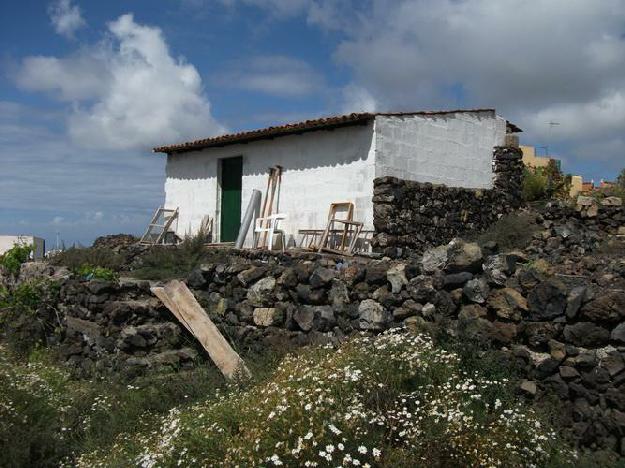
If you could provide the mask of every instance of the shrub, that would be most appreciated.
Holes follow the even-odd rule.
[[[625,191],[625,168],[620,171],[618,177],[617,175],[616,183],[617,187],[624,191]]]
[[[58,283],[48,280],[39,279],[21,283],[11,290],[0,289],[0,328],[6,336],[7,341],[12,350],[21,355],[27,354],[35,347],[45,342],[46,333],[54,330],[58,323],[58,318],[55,307],[58,301],[59,287]]]
[[[527,167],[525,167],[523,172],[522,191],[522,196],[525,201],[533,201],[542,200],[547,197],[548,187],[548,181],[546,176],[538,169]]]
[[[495,241],[501,249],[523,249],[531,240],[533,235],[539,228],[535,221],[535,217],[528,213],[511,213],[502,217],[485,231],[477,237],[478,243],[483,244],[489,241]]]
[[[65,266],[74,271],[77,271],[87,265],[94,268],[98,267],[114,271],[119,271],[125,263],[125,258],[123,255],[106,248],[71,248],[53,256],[51,259],[52,264]]]
[[[29,260],[32,250],[32,246],[28,245],[16,245],[0,256],[0,264],[10,273],[14,276],[18,275],[20,271],[21,265]]]
[[[137,278],[146,279],[160,279],[160,280],[185,277],[196,267],[210,259],[216,260],[214,257],[224,256],[225,254],[214,249],[209,249],[205,246],[206,236],[206,232],[200,232],[194,236],[187,237],[179,244],[175,246],[155,246],[146,254],[141,259],[141,266],[132,271],[132,275]]]
[[[76,461],[79,466],[108,465],[181,466],[419,466],[510,466],[543,465],[555,461],[572,462],[574,455],[532,410],[515,403],[505,380],[486,378],[478,372],[465,373],[458,355],[435,347],[430,338],[394,330],[375,337],[358,336],[338,349],[318,348],[287,357],[267,382],[190,405],[172,408],[155,429],[152,423],[136,434],[120,434],[111,447],[83,454]]]
[[[168,411],[173,406],[204,399],[224,383],[216,368],[203,367],[192,371],[163,375],[146,376],[131,383],[114,381],[77,381],[71,379],[69,373],[51,364],[44,353],[33,353],[25,363],[23,359],[17,361],[0,343],[0,466],[59,466],[63,460],[70,466],[73,453],[102,447],[112,443],[116,436],[123,432],[133,432],[155,421],[159,415]]]
[[[539,168],[527,167],[524,168],[522,185],[522,195],[524,200],[530,202],[555,198],[565,200],[570,198],[571,176],[563,174],[554,160],[550,160],[548,166]]]
[[[92,279],[101,279],[110,281],[114,281],[118,279],[118,275],[113,271],[111,269],[97,266],[88,265],[84,265],[79,268],[76,271],[77,274],[82,277],[89,280]]]

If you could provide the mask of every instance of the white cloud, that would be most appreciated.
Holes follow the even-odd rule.
[[[277,96],[294,97],[308,95],[323,87],[323,78],[310,65],[303,61],[285,56],[261,56],[232,63],[230,69],[219,75],[215,80],[219,85],[260,92]]]
[[[71,102],[76,101],[101,98],[110,87],[111,79],[110,71],[107,66],[107,59],[109,55],[105,55],[103,50],[99,48],[89,48],[65,58],[38,56],[26,57],[14,77],[17,84],[22,88],[28,90],[49,92],[58,99]]]
[[[360,112],[374,112],[377,107],[377,103],[374,97],[364,88],[353,84],[346,86],[343,90],[343,113]]]
[[[71,0],[59,0],[49,5],[49,13],[51,21],[57,33],[72,39],[76,31],[86,25],[86,23],[83,18],[79,6],[71,4]]]
[[[524,141],[540,144],[567,143],[572,153],[585,154],[586,160],[599,156],[612,164],[623,164],[622,137],[625,131],[625,2],[621,0],[604,0],[597,2],[581,0],[308,0],[296,2],[297,8],[291,11],[305,15],[309,23],[341,35],[333,57],[339,66],[347,66],[352,73],[352,82],[343,92],[347,109],[374,102],[379,110],[445,108],[462,106],[493,107],[526,130]],[[279,0],[237,0],[269,9],[279,9]],[[557,121],[562,124],[549,131],[548,121]]]
[[[75,142],[85,147],[117,149],[142,148],[194,138],[206,137],[225,130],[212,116],[209,102],[203,93],[201,78],[193,65],[172,57],[160,29],[136,23],[131,14],[127,14],[108,24],[110,37],[91,47],[84,47],[77,53],[66,58],[46,57],[29,57],[24,59],[16,76],[16,83],[25,89],[53,92],[58,98],[72,102],[72,110],[67,122],[69,134]]]
[[[48,127],[51,119],[58,119],[57,113],[47,115],[47,109],[0,101],[0,159],[2,163],[0,180],[0,232],[12,232],[21,218],[29,221],[29,232],[47,238],[50,243],[54,241],[56,230],[69,243],[78,240],[87,244],[99,235],[114,232],[127,232],[138,234],[144,230],[155,208],[162,204],[165,160],[162,155],[146,155],[132,150],[115,152],[78,147],[64,135]]]

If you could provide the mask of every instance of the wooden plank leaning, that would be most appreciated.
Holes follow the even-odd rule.
[[[173,280],[160,287],[152,287],[151,290],[186,328],[192,335],[196,337],[225,377],[230,380],[236,377],[249,377],[250,373],[244,362],[222,335],[192,294],[185,284],[178,280]]]

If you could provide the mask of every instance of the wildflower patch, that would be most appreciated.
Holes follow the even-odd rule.
[[[223,393],[204,402],[173,408],[152,430],[120,436],[112,450],[86,453],[77,460],[79,466],[107,465],[107,460],[123,460],[125,464],[147,467],[162,466],[363,466],[408,466],[432,464],[440,466],[540,466],[556,460],[571,464],[575,456],[532,410],[515,402],[508,391],[507,381],[489,380],[478,374],[468,375],[461,369],[459,355],[436,347],[429,337],[395,329],[375,337],[358,336],[337,349],[329,347],[313,348],[285,358],[270,379],[251,388]]]

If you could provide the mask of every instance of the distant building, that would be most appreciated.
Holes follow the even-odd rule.
[[[594,185],[594,181],[589,181],[591,182],[585,181],[587,182],[583,182],[582,187],[582,192],[587,193],[591,192],[593,191],[595,187]]]
[[[607,189],[614,188],[616,185],[616,183],[611,181],[606,181],[602,179],[601,180],[598,188],[601,189]]]
[[[551,161],[555,161],[558,169],[561,169],[561,161],[558,159],[552,158],[548,156],[541,157],[536,155],[535,148],[534,146],[525,146],[521,145],[520,148],[523,154],[523,158],[522,159],[525,165],[529,167],[536,168],[547,167]]]
[[[569,193],[570,197],[574,198],[584,190],[583,185],[583,180],[582,176],[576,175],[571,177],[571,185]]]
[[[33,251],[30,257],[35,260],[40,260],[44,258],[45,250],[45,240],[38,237],[26,235],[0,235],[0,256],[17,245],[29,245],[33,246]]]

